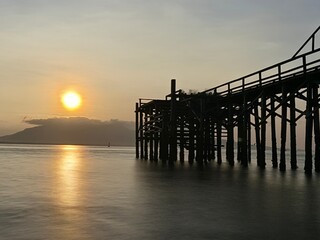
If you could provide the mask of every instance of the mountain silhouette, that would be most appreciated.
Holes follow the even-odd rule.
[[[35,127],[27,128],[22,131],[13,134],[0,137],[0,142],[5,143],[21,143],[44,144],[65,144],[88,145],[106,145],[110,143],[113,146],[133,146],[135,141],[134,132],[134,122],[129,122],[116,120],[104,121],[90,119],[82,117],[71,117],[69,118],[60,118],[38,119],[26,120],[25,122],[36,126]]]

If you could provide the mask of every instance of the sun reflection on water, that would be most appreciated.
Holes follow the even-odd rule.
[[[74,206],[79,205],[80,201],[81,193],[80,185],[81,179],[81,171],[82,165],[80,153],[81,153],[81,149],[76,146],[63,146],[61,149],[61,157],[58,161],[57,172],[57,178],[58,182],[57,189],[57,195],[59,203],[68,206]]]

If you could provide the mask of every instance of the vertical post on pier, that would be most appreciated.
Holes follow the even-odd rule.
[[[158,161],[159,153],[159,131],[160,127],[158,121],[158,117],[159,117],[158,115],[159,111],[158,113],[158,108],[156,105],[155,112],[155,124],[154,141],[155,141],[154,146],[154,160],[157,161]]]
[[[171,81],[171,102],[170,107],[171,105],[170,118],[170,160],[169,158],[170,163],[172,163],[177,160],[177,125],[176,120],[177,122],[176,95],[176,81],[177,80],[173,79]]]
[[[306,112],[306,127],[305,146],[305,165],[304,169],[306,174],[311,174],[312,172],[312,119],[312,89],[310,85],[310,83],[308,83],[307,86],[307,93]]]
[[[162,115],[162,123],[160,135],[160,159],[164,162],[166,162],[168,159],[168,137],[169,133],[168,128],[168,114],[165,112],[163,112]]]
[[[265,158],[266,140],[266,96],[264,91],[261,98],[261,156],[259,168],[260,167],[261,169],[265,169],[266,161],[265,163]]]
[[[154,115],[153,108],[150,108],[149,111],[149,142],[149,154],[150,152],[149,156],[151,162],[152,161],[154,160]]]
[[[239,109],[238,120],[237,126],[238,128],[238,134],[237,151],[237,158],[238,162],[241,162],[242,160],[243,140],[243,125],[244,119],[242,115],[242,108]]]
[[[196,160],[199,165],[203,164],[203,123],[196,122]]]
[[[200,99],[200,117],[199,121],[196,122],[196,160],[199,165],[203,164],[203,160],[204,144],[204,106],[203,99]]]
[[[185,138],[184,128],[185,129],[184,123],[185,119],[184,121],[184,115],[182,115],[180,119],[180,135],[179,133],[180,140],[180,154],[179,158],[181,163],[185,162],[184,161],[184,152]]]
[[[144,133],[144,159],[147,160],[148,160],[148,149],[149,133],[149,129],[150,131],[148,124],[148,112],[146,109],[145,113],[144,118],[145,127],[144,125],[145,128]]]
[[[251,163],[251,109],[249,110],[247,110],[247,155],[248,163]]]
[[[282,100],[281,102],[282,106],[282,110],[281,129],[281,140],[280,159],[280,171],[285,171],[286,169],[286,153],[285,155],[286,147],[286,139],[287,121],[287,93],[284,86],[282,86]]]
[[[140,124],[139,128],[140,144],[140,159],[143,159],[144,157],[144,146],[143,142],[144,138],[143,123],[143,111],[141,109],[141,99],[140,101],[140,106],[139,119],[140,117],[139,126]]]
[[[233,166],[234,164],[234,135],[233,116],[233,107],[232,103],[229,103],[228,106],[228,114],[227,139],[227,150],[226,148],[227,154],[227,160],[230,166]]]
[[[194,160],[194,137],[195,133],[194,128],[194,121],[193,117],[190,116],[189,119],[189,145],[188,160],[189,164],[193,164]]]
[[[210,155],[210,149],[211,145],[210,136],[210,122],[209,118],[205,118],[204,121],[205,125],[204,132],[204,159],[205,161],[209,161],[211,160]]]
[[[247,105],[246,96],[244,96],[243,101],[243,109],[242,113],[243,117],[242,136],[242,160],[241,162],[242,166],[247,167],[248,165],[248,132],[247,128],[248,126],[248,122]]]
[[[254,111],[255,129],[256,144],[257,160],[257,164],[260,168],[261,156],[261,147],[260,142],[261,144],[260,133],[260,129],[259,116],[258,107],[258,103],[256,103],[254,107]]]
[[[139,116],[138,109],[139,107],[137,102],[135,105],[135,139],[136,153],[136,157],[138,160],[139,156]]]
[[[211,128],[210,132],[211,146],[211,151],[210,149],[211,153],[210,158],[213,160],[215,160],[216,157],[215,152],[215,124],[212,118],[211,121]]]
[[[222,126],[220,121],[219,120],[216,124],[217,138],[216,137],[217,145],[217,160],[218,164],[221,164],[222,162],[222,152],[221,154],[222,143],[221,138],[222,140]]]
[[[297,169],[297,165],[296,146],[296,114],[295,116],[296,109],[295,98],[295,94],[293,91],[290,95],[290,136],[291,140],[290,144],[291,158],[290,164],[291,162],[291,168],[292,170],[296,170]]]
[[[275,110],[275,102],[274,97],[271,97],[271,101],[270,105],[271,111],[271,136],[272,154],[272,164],[273,168],[277,168],[278,166],[277,151],[277,147],[276,130],[276,123],[275,119],[276,115]]]
[[[313,101],[314,109],[314,123],[315,141],[315,159],[314,157],[315,163],[314,162],[315,167],[315,170],[316,172],[320,172],[320,135],[319,116],[319,104],[318,89],[318,85],[314,85],[316,86],[313,86],[313,97],[314,103]]]

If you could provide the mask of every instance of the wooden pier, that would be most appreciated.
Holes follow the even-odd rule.
[[[136,157],[152,161],[161,161],[172,164],[176,161],[203,164],[214,159],[220,164],[223,160],[221,148],[225,147],[226,160],[232,167],[236,160],[246,168],[251,161],[252,146],[256,149],[257,164],[261,170],[265,168],[267,160],[271,162],[273,167],[285,171],[287,167],[287,159],[290,159],[290,169],[297,169],[297,122],[304,128],[304,134],[305,144],[305,160],[304,171],[309,174],[314,170],[320,173],[320,140],[319,107],[320,61],[320,48],[316,48],[316,36],[320,28],[319,26],[292,58],[261,70],[202,92],[188,94],[181,90],[176,90],[176,80],[171,80],[171,92],[163,99],[140,99],[136,106]],[[266,159],[267,136],[269,136],[272,155],[270,159]],[[287,141],[290,148],[290,155],[286,156]]]

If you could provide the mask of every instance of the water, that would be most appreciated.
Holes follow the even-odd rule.
[[[201,169],[196,166],[180,165],[170,168],[162,165],[136,160],[133,148],[69,146],[21,145],[0,145],[0,239],[33,239],[131,239],[269,239],[305,239],[318,237],[320,233],[320,179],[316,173],[311,178],[303,174],[303,163],[299,163],[300,168],[296,172],[289,170],[284,174],[271,168],[270,161],[265,171],[259,171],[253,162],[246,171],[238,166],[231,168],[225,163],[219,166],[214,163]]]

